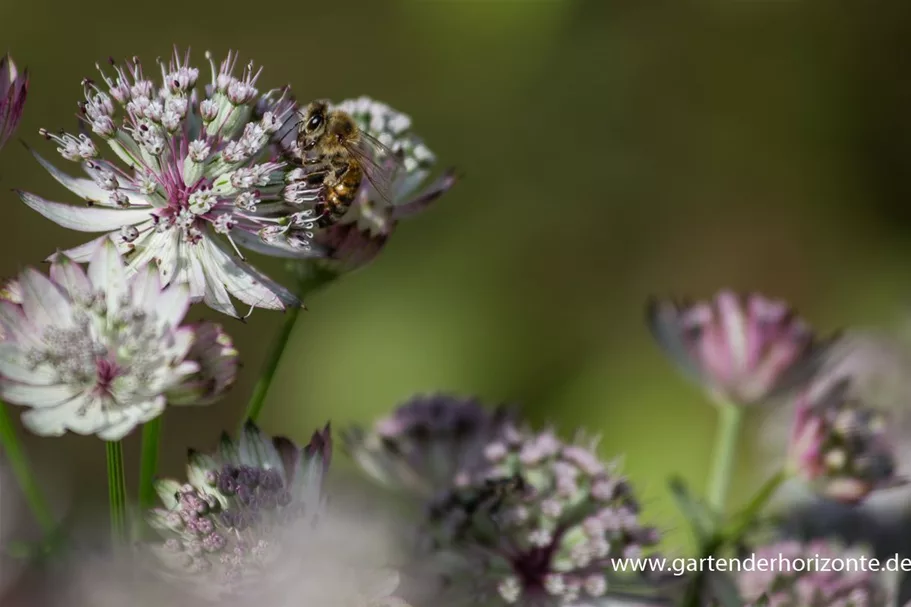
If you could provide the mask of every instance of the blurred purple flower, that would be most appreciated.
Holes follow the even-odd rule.
[[[550,431],[536,433],[520,427],[514,411],[503,407],[490,411],[475,400],[438,395],[416,397],[377,423],[369,434],[355,427],[344,434],[346,449],[367,474],[385,485],[405,489],[427,499],[427,515],[422,536],[431,553],[420,555],[417,578],[442,580],[443,587],[425,588],[427,602],[449,604],[492,604],[515,603],[540,605],[601,604],[608,593],[608,578],[616,577],[609,558],[638,555],[659,541],[659,532],[638,522],[639,506],[627,481],[594,453],[595,443],[581,436],[567,444]]]
[[[376,422],[372,430],[367,432],[356,426],[342,432],[343,446],[365,473],[384,486],[404,490],[423,497],[429,497],[451,486],[458,474],[474,468],[483,458],[484,447],[501,436],[511,424],[513,412],[503,406],[492,411],[483,407],[477,399],[437,394],[415,397],[396,409],[393,414]]]
[[[156,488],[164,507],[149,512],[149,522],[164,538],[164,543],[151,546],[152,552],[164,575],[192,593],[215,599],[250,591],[260,593],[274,583],[285,584],[301,572],[285,569],[283,558],[293,547],[285,544],[284,539],[293,528],[306,529],[316,523],[323,511],[325,498],[322,488],[330,461],[332,444],[329,427],[314,433],[309,445],[302,447],[285,438],[267,436],[249,422],[236,442],[225,434],[214,456],[191,451],[186,483],[170,480],[157,481]],[[307,539],[297,536],[296,541]]]
[[[21,119],[27,96],[29,80],[27,69],[20,75],[11,57],[8,54],[0,59],[0,148],[2,148],[17,128]]]
[[[729,291],[721,291],[711,300],[692,304],[663,300],[654,300],[649,304],[647,313],[649,328],[667,356],[673,360],[685,374],[701,384],[717,401],[741,405],[751,405],[763,402],[781,389],[799,381],[820,349],[810,329],[785,303],[769,299],[759,294],[739,295]]]
[[[738,583],[741,595],[747,607],[852,607],[856,606],[873,607],[890,607],[893,603],[880,574],[859,568],[861,553],[846,552],[843,548],[822,540],[804,544],[794,541],[786,541],[762,546],[755,550],[755,559],[765,559],[774,566],[742,572],[738,575]],[[835,571],[832,566],[834,559],[856,558],[858,565],[845,566],[844,571]],[[823,558],[829,565],[826,571],[817,571],[823,564]],[[797,571],[794,563],[799,561],[804,570]]]
[[[615,465],[603,462],[594,449],[595,443],[580,436],[574,442],[564,442],[549,430],[538,433],[520,428],[506,419],[483,445],[480,433],[473,433],[475,454],[455,476],[450,487],[429,500],[424,532],[431,550],[419,560],[444,583],[434,600],[464,604],[581,605],[604,600],[614,579],[625,577],[613,569],[611,557],[636,557],[659,542],[659,532],[639,521],[639,505],[628,482],[618,474]],[[455,455],[442,424],[432,433],[422,433],[427,446],[419,453],[442,460]],[[463,402],[442,400],[437,408],[451,408],[450,418],[457,417]],[[382,422],[390,435],[402,435],[395,416]],[[456,433],[460,426],[450,423],[449,433]],[[438,411],[436,419],[447,417]],[[428,426],[405,424],[409,428]]]

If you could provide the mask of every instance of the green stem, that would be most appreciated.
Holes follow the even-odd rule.
[[[787,479],[787,475],[782,469],[765,482],[743,510],[734,517],[730,526],[724,533],[725,541],[729,543],[735,543],[739,542],[781,485]]]
[[[154,485],[154,481],[157,469],[162,417],[160,416],[143,425],[142,431],[139,496],[139,507],[142,512],[154,506],[156,496]]]
[[[106,446],[111,524],[112,541],[118,545],[126,539],[126,493],[122,445],[120,441],[107,441]]]
[[[737,545],[755,521],[757,517],[781,485],[787,478],[787,474],[783,470],[778,472],[769,479],[752,498],[745,508],[734,516],[730,525],[721,532],[717,533],[700,547],[700,560],[715,555],[726,546]],[[682,605],[686,607],[701,607],[703,584],[706,577],[702,571],[688,584]]]
[[[285,320],[273,344],[261,374],[254,388],[253,394],[248,404],[245,415],[241,421],[242,425],[248,421],[257,421],[265,402],[268,393],[281,359],[302,309],[302,307],[295,307],[286,311]],[[298,297],[302,299],[306,295],[311,294],[337,277],[338,273],[326,270],[313,269],[310,273],[299,278],[297,292]]]
[[[684,607],[702,607],[703,603],[703,596],[704,584],[706,577],[706,571],[699,571],[687,585],[683,600],[680,604]],[[715,536],[700,549],[699,558],[699,562],[702,563],[704,559],[714,555],[722,547],[723,543],[719,536]]]
[[[743,418],[743,411],[736,405],[726,404],[719,407],[721,416],[713,453],[713,461],[707,496],[708,503],[719,515],[723,515],[727,498],[736,461],[737,449],[737,443]]]
[[[242,422],[257,420],[264,406],[265,400],[283,354],[292,333],[295,324],[300,314],[301,308],[297,307],[287,311],[282,327],[272,347],[261,374],[256,384],[244,418]]]
[[[16,435],[6,404],[0,401],[0,442],[9,462],[16,479],[36,520],[45,536],[49,536],[55,532],[54,517],[37,484],[31,473],[26,457]]]

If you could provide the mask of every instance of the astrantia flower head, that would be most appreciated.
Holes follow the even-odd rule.
[[[456,486],[431,504],[429,524],[445,559],[465,559],[463,565],[446,574],[458,577],[458,571],[469,573],[464,581],[481,595],[476,598],[498,597],[499,602],[532,605],[584,604],[603,597],[617,578],[611,558],[637,557],[660,540],[657,530],[640,523],[639,506],[627,481],[617,474],[614,466],[600,461],[592,441],[563,442],[550,431],[536,433],[514,429],[483,448],[485,463],[472,471],[463,471],[456,480]]]
[[[169,64],[160,63],[161,81],[154,83],[137,59],[101,72],[102,83],[83,80],[86,101],[80,103],[82,119],[122,162],[116,163],[103,159],[95,142],[87,135],[41,133],[56,143],[63,158],[80,163],[89,178],[75,178],[61,172],[39,156],[38,160],[53,177],[88,204],[85,208],[46,200],[24,191],[19,196],[30,207],[64,227],[85,232],[107,232],[104,236],[66,252],[74,261],[87,261],[103,242],[112,241],[125,256],[133,272],[155,261],[163,283],[188,282],[191,297],[232,316],[237,316],[230,295],[251,306],[274,309],[300,305],[296,297],[245,262],[236,245],[280,244],[306,255],[309,239],[297,237],[312,228],[312,209],[292,201],[283,193],[293,171],[289,163],[268,155],[270,141],[295,110],[287,90],[260,93],[257,87],[260,71],[250,63],[237,76],[236,55],[231,54],[217,67],[210,57],[211,83],[198,88],[199,70],[189,65],[189,53],[182,58],[175,53]]]
[[[267,437],[251,423],[247,423],[238,442],[224,436],[217,452],[212,456],[191,452],[186,484],[171,480],[157,481],[156,488],[164,507],[150,513],[150,522],[167,540],[153,549],[166,576],[172,580],[185,582],[187,590],[213,599],[268,585],[270,575],[297,575],[301,572],[284,572],[283,553],[289,548],[281,539],[293,530],[314,525],[321,515],[324,501],[322,485],[331,458],[331,441],[329,427],[315,433],[307,446],[299,447],[288,439]]]
[[[0,148],[2,148],[17,128],[22,116],[27,96],[29,79],[27,70],[20,75],[12,59],[8,54],[0,58]]]
[[[829,498],[849,503],[859,502],[875,489],[895,486],[901,482],[896,473],[897,457],[885,415],[849,395],[849,383],[843,382],[832,387],[826,395],[811,401],[805,395],[798,400],[790,447],[790,464],[796,474]]]
[[[105,242],[94,251],[87,273],[66,255],[58,255],[50,268],[50,278],[29,268],[18,279],[20,303],[0,300],[0,331],[5,336],[0,343],[0,395],[5,401],[31,408],[21,416],[25,425],[36,434],[57,436],[69,430],[82,434],[95,434],[106,440],[118,440],[139,425],[161,414],[171,395],[181,395],[174,404],[193,404],[197,398],[216,397],[217,388],[232,382],[234,350],[205,347],[208,336],[221,330],[210,325],[180,326],[190,302],[185,285],[162,286],[157,269],[152,264],[131,277],[113,243]]]
[[[794,409],[788,421],[791,425],[789,454],[791,467],[818,491],[831,498],[850,503],[860,501],[874,490],[905,484],[907,471],[900,465],[908,460],[908,443],[902,439],[911,428],[911,410],[908,406],[911,390],[911,353],[906,344],[890,335],[869,331],[853,329],[843,333],[839,340],[829,347],[813,375],[796,395]]]
[[[667,300],[655,300],[648,306],[648,321],[653,334],[666,354],[689,376],[704,386],[716,400],[727,403],[745,405],[761,403],[782,387],[791,383],[798,370],[803,373],[819,349],[810,328],[783,302],[771,300],[759,294],[739,295],[723,290],[712,300],[687,305]]]
[[[785,541],[762,546],[755,550],[756,561],[763,559],[774,566],[738,573],[738,584],[741,595],[747,607],[886,607],[894,605],[878,573],[853,565],[837,572],[832,565],[835,559],[852,559],[857,563],[861,554],[846,553],[843,547],[834,545],[824,540],[804,544],[794,541]]]
[[[344,447],[363,470],[375,480],[388,487],[406,490],[426,498],[452,485],[457,472],[473,469],[483,458],[484,447],[502,436],[510,424],[512,413],[505,408],[490,410],[484,408],[477,399],[465,399],[443,394],[416,396],[395,410],[393,414],[378,421],[368,434],[356,426],[343,433]]]
[[[366,97],[343,101],[331,108],[343,111],[353,118],[360,129],[380,142],[396,158],[375,158],[378,165],[387,165],[392,179],[386,192],[380,193],[367,178],[363,179],[355,200],[341,221],[325,228],[314,230],[313,242],[325,256],[309,261],[322,268],[341,272],[354,270],[368,263],[379,253],[401,219],[409,218],[424,210],[455,184],[456,176],[453,170],[447,170],[440,178],[420,192],[418,190],[428,177],[436,161],[435,155],[413,131],[411,118],[383,103]],[[280,142],[286,153],[293,157],[299,154],[296,141],[297,129],[296,121],[290,121],[280,134]],[[306,172],[301,170],[294,174],[295,180],[286,192],[296,191],[302,201],[313,195],[312,187],[305,178]],[[297,256],[291,250],[288,256]]]

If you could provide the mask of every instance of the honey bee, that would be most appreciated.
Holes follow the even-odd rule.
[[[383,144],[360,128],[351,116],[340,110],[330,110],[326,100],[311,102],[303,113],[298,127],[297,140],[303,164],[313,169],[305,177],[308,183],[322,190],[315,208],[318,226],[327,227],[341,220],[352,204],[365,176],[383,200],[390,201],[391,187],[403,164],[398,156]]]

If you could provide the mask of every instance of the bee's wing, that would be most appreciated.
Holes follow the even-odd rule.
[[[394,190],[396,179],[405,172],[404,164],[398,155],[378,140],[364,131],[361,131],[357,142],[347,146],[348,151],[359,161],[366,177],[382,199],[391,204],[394,200]]]

